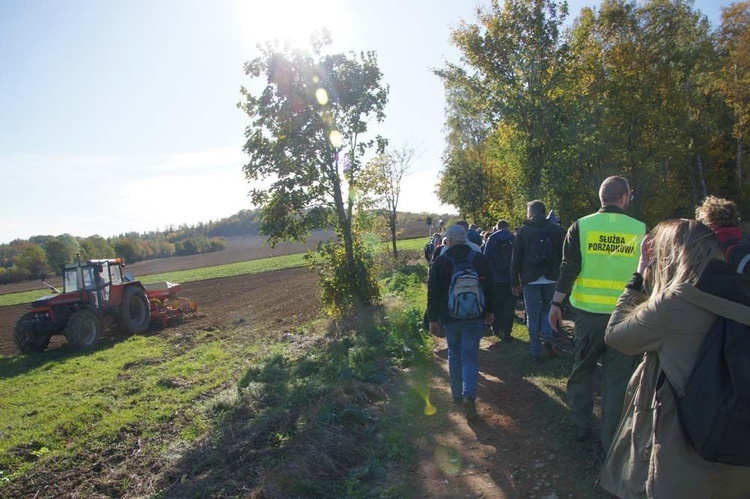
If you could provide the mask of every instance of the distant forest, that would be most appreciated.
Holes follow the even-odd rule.
[[[226,248],[226,237],[255,236],[259,235],[260,219],[260,210],[243,210],[227,218],[191,226],[185,224],[163,230],[140,233],[130,232],[107,238],[98,235],[79,237],[68,234],[32,236],[29,240],[17,239],[6,244],[0,244],[0,284],[7,284],[40,277],[46,274],[59,274],[61,266],[74,261],[78,254],[82,260],[120,257],[128,264],[146,260],[190,255],[220,251]],[[402,223],[427,216],[400,212],[399,219]]]
[[[27,240],[17,239],[9,243],[0,245],[0,285],[39,277],[45,274],[59,274],[61,265],[73,262],[78,254],[82,260],[119,257],[131,264],[139,261],[220,251],[226,248],[225,237],[258,235],[260,211],[243,210],[220,221],[201,222],[194,226],[183,224],[176,228],[171,226],[165,230],[140,233],[130,232],[107,238],[98,235],[79,237],[68,234],[34,236]]]

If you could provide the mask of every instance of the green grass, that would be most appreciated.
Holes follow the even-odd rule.
[[[155,429],[165,424],[180,424],[186,421],[201,421],[192,408],[194,401],[212,392],[231,379],[242,361],[220,341],[204,333],[202,340],[189,350],[182,350],[160,335],[132,337],[124,341],[86,353],[75,352],[67,348],[37,356],[22,356],[0,359],[0,390],[3,394],[0,404],[0,468],[6,477],[18,477],[36,465],[37,460],[29,458],[29,453],[41,459],[68,459],[77,454],[101,451],[119,442],[124,435],[136,428],[147,439]]]
[[[242,475],[249,484],[267,470],[268,480],[293,496],[373,496],[366,491],[381,487],[384,462],[409,458],[411,446],[404,440],[409,428],[396,417],[370,418],[363,390],[387,381],[387,364],[406,366],[425,361],[430,352],[430,340],[418,327],[423,305],[423,265],[409,267],[402,278],[385,277],[388,320],[356,330],[342,330],[339,324],[332,335],[326,335],[327,321],[317,320],[290,331],[254,330],[250,326],[229,324],[209,331],[181,331],[179,336],[164,334],[131,337],[119,342],[102,341],[93,351],[81,352],[66,346],[37,355],[0,358],[0,495],[18,493],[34,477],[68,473],[83,465],[88,470],[95,457],[120,452],[127,456],[129,466],[137,466],[131,457],[138,453],[148,463],[163,461],[172,448],[187,449],[185,457],[175,464],[175,476],[212,476],[191,485],[190,496],[236,496],[235,478]],[[328,455],[323,442],[343,436],[353,439],[342,456]],[[107,493],[123,497],[133,485],[125,479]],[[256,452],[270,458],[227,461],[229,455],[244,456]],[[309,480],[323,466],[330,466],[325,475],[333,478]],[[378,388],[366,392],[375,397],[382,391]],[[64,496],[83,490],[67,490]],[[249,269],[235,265],[223,267]]]

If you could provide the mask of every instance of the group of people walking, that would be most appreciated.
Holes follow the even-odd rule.
[[[582,441],[592,438],[595,376],[601,361],[601,442],[606,456],[599,482],[602,487],[619,497],[750,497],[750,468],[706,461],[697,454],[683,433],[676,411],[676,399],[683,394],[702,342],[717,317],[727,317],[750,328],[750,278],[741,274],[724,259],[728,240],[742,239],[738,216],[726,223],[737,206],[732,202],[711,196],[696,210],[696,220],[667,220],[648,232],[644,223],[626,214],[634,196],[626,179],[615,175],[604,180],[599,189],[601,209],[572,223],[567,231],[546,214],[545,204],[537,199],[527,204],[527,221],[512,234],[506,221],[500,221],[480,249],[467,246],[469,224],[462,222],[447,228],[444,245],[433,257],[429,275],[427,316],[431,333],[447,338],[449,374],[454,402],[462,404],[469,420],[476,418],[479,344],[486,326],[506,341],[510,341],[517,295],[523,295],[530,341],[529,352],[534,361],[557,354],[552,340],[561,323],[563,305],[569,303],[575,315],[573,365],[567,384],[567,402],[575,439]],[[456,267],[470,258],[487,305],[481,315],[459,318],[449,306],[455,298]]]

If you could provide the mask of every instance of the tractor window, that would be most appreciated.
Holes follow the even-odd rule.
[[[111,279],[113,284],[122,284],[123,282],[122,274],[122,270],[120,266],[118,265],[111,265],[110,268]]]
[[[65,269],[63,277],[64,291],[68,292],[81,290],[80,284],[77,276],[78,274],[78,268],[72,268]],[[94,278],[95,270],[91,267],[82,267],[81,269],[83,289],[92,290],[95,288],[95,276]]]

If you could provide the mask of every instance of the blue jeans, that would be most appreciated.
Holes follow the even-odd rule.
[[[483,336],[483,320],[478,318],[473,320],[464,320],[443,324],[445,335],[448,345],[448,357],[451,391],[454,399],[460,399],[466,396],[472,400],[476,399],[476,390],[479,373],[478,361],[480,340]]]
[[[555,283],[549,283],[547,284],[528,284],[523,287],[524,300],[527,318],[527,323],[530,339],[530,352],[533,358],[539,358],[541,353],[541,345],[540,334],[546,340],[551,340],[553,337],[553,331],[549,323],[548,316],[556,285]]]

